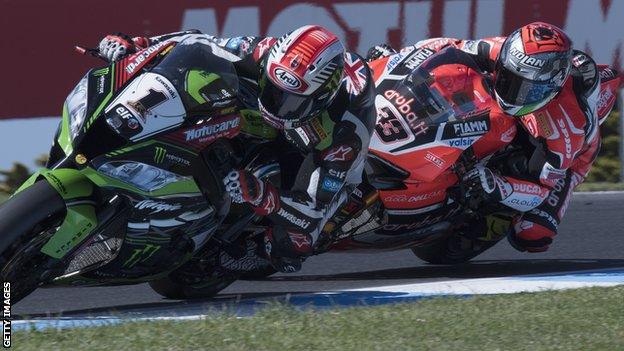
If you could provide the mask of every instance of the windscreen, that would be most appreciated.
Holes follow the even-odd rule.
[[[484,80],[476,63],[466,52],[453,48],[446,48],[427,60],[396,85],[394,89],[384,92],[384,96],[395,105],[411,125],[435,126],[445,122],[452,122],[473,116],[483,110],[489,108],[491,100],[488,83]]]
[[[192,35],[178,43],[172,50],[151,72],[163,75],[170,80],[181,94],[186,110],[190,112],[205,110],[211,110],[218,106],[221,107],[229,105],[236,97],[239,86],[238,78],[232,61],[239,58],[221,48],[203,36]]]

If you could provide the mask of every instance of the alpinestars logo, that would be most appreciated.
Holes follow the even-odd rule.
[[[324,157],[324,161],[330,161],[328,162],[337,161],[345,161],[349,160],[353,157],[350,155],[353,150],[351,147],[346,147],[348,146],[341,145],[341,146],[329,153]]]
[[[182,204],[169,204],[162,202],[158,202],[150,200],[143,200],[135,205],[135,209],[142,210],[149,209],[153,210],[151,214],[162,212],[169,212],[178,210],[182,208]]]
[[[310,226],[311,223],[309,221],[299,218],[283,209],[284,208],[280,208],[277,214],[296,226],[306,229]]]

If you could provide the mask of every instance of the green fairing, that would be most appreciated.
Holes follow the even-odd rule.
[[[154,145],[155,150],[163,145],[167,146],[169,148],[174,148],[180,151],[196,156],[198,154],[191,151],[171,144],[159,141],[151,140],[144,142],[124,148],[116,150],[106,154],[107,157],[112,157],[121,155],[129,152],[138,150],[144,148],[150,147]]]
[[[187,72],[185,89],[193,99],[195,99],[200,105],[208,102],[201,93],[201,89],[211,84],[216,80],[220,78],[220,76],[214,73],[208,73],[204,71],[196,70],[191,70]]]
[[[97,220],[94,205],[77,205],[68,207],[66,216],[64,221],[51,239],[42,247],[41,252],[51,257],[59,259],[63,258],[67,253],[82,242],[97,226]]]
[[[72,169],[54,169],[56,170],[43,171],[41,174],[59,193],[65,200],[88,197],[93,193],[93,185],[80,171]]]
[[[86,168],[80,171],[95,184],[99,187],[107,187],[123,189],[128,191],[148,197],[153,197],[192,193],[201,193],[196,183],[192,179],[185,180],[170,184],[160,189],[150,192],[145,192],[133,186],[98,172],[91,168]]]
[[[17,194],[33,185],[41,175],[42,170],[38,171],[37,171],[28,178],[15,192],[12,196],[14,196]]]
[[[63,107],[63,114],[61,126],[61,131],[57,140],[61,148],[67,156],[73,153],[73,143],[69,126],[69,114],[66,103]],[[104,68],[91,73],[95,76],[109,74],[111,75],[111,89],[107,95],[102,101],[98,107],[85,124],[83,130],[84,133],[90,128],[113,95],[114,85],[114,64],[109,68]]]
[[[91,196],[93,189],[93,185],[80,171],[72,169],[59,169],[51,170],[43,168],[34,173],[27,181],[25,181],[15,193],[16,194],[33,185],[41,177],[45,178],[52,187],[66,200],[87,197]]]
[[[57,140],[61,148],[66,155],[70,155],[73,151],[73,147],[72,143],[70,130],[69,125],[69,113],[67,108],[67,104],[64,104],[63,109],[63,113],[61,127],[61,131]]]
[[[274,128],[266,123],[259,112],[254,110],[250,110],[246,109],[240,111],[240,115],[242,120],[241,132],[247,134],[258,137],[264,139],[275,139],[278,135],[278,131]]]
[[[110,70],[111,72],[111,76],[110,78],[111,82],[110,86],[110,90],[106,97],[102,100],[100,104],[93,114],[92,114],[90,119],[84,124],[83,132],[86,132],[97,119],[104,108],[106,106],[113,95],[114,89],[115,84],[114,77],[115,68],[115,64],[113,63]]]

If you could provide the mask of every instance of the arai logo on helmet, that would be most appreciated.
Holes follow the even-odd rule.
[[[274,78],[284,85],[286,88],[290,89],[295,90],[301,87],[301,82],[298,77],[283,68],[277,67],[273,71]]]

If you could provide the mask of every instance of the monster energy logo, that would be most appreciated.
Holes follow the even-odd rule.
[[[93,76],[97,77],[107,75],[109,73],[109,69],[108,67],[104,67],[106,68],[99,69],[93,72]]]
[[[162,163],[164,160],[167,153],[167,150],[164,148],[160,147],[156,147],[155,149],[154,162],[158,164]]]
[[[150,258],[160,249],[160,246],[150,245],[152,244],[147,244],[144,248],[140,249],[135,249],[132,255],[122,266],[129,269],[133,267],[138,263],[147,261]]]

